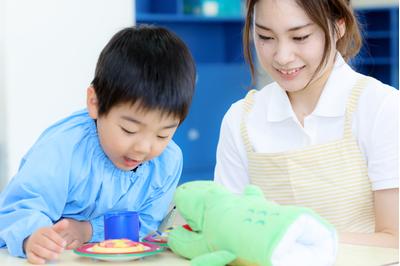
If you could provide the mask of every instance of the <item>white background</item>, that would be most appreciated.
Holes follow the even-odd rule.
[[[123,28],[134,24],[133,0],[0,0],[0,179],[4,185],[16,172],[21,158],[38,137],[41,132],[53,122],[85,106],[86,89],[93,78],[96,63],[99,53],[114,33]],[[52,158],[42,158],[47,161]]]

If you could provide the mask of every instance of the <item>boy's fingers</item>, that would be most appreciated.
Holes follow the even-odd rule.
[[[46,262],[46,260],[36,255],[35,253],[29,251],[25,254],[27,255],[28,262],[32,264],[45,264]]]
[[[64,248],[67,244],[67,242],[63,237],[63,235],[66,235],[66,230],[69,226],[69,221],[65,219],[62,219],[51,227],[49,234],[49,235],[46,236],[55,242],[55,243]]]
[[[34,244],[36,245],[32,246],[30,252],[34,253],[35,256],[41,258],[45,260],[54,260],[58,259],[60,252],[54,251],[49,246]]]
[[[52,226],[52,229],[58,233],[61,233],[68,228],[69,224],[69,221],[66,219],[62,219]]]
[[[65,247],[67,244],[66,240],[59,234],[53,230],[49,230],[43,233],[43,235],[44,237],[40,243],[41,246],[45,247],[57,252],[62,252]]]
[[[75,240],[71,242],[66,248],[68,250],[74,249],[79,247],[80,246],[80,242],[77,240]]]

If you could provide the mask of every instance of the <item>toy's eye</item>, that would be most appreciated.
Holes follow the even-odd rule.
[[[253,213],[255,213],[255,210],[253,209],[248,209],[248,212]]]
[[[263,210],[265,211],[260,211],[258,214],[266,216],[267,215],[267,211]]]
[[[248,218],[244,219],[244,222],[249,223],[253,222],[252,221],[252,219],[251,218]]]
[[[255,223],[261,225],[265,225],[265,221],[263,220],[259,220]]]

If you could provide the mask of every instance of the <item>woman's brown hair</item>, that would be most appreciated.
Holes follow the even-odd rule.
[[[319,66],[314,74],[321,70],[324,65],[328,60],[328,56],[332,48],[331,46],[332,38],[331,29],[333,29],[336,34],[339,35],[339,30],[337,26],[337,21],[342,19],[345,24],[345,31],[343,36],[336,42],[336,48],[341,54],[346,61],[355,56],[359,51],[362,44],[362,40],[357,20],[350,4],[350,0],[295,0],[298,5],[303,9],[310,19],[320,27],[324,31],[325,41],[324,54]],[[252,35],[251,27],[252,27],[254,16],[254,6],[260,0],[246,0],[246,15],[243,33],[243,40],[244,56],[250,67],[250,68],[254,86],[255,72],[250,42]]]

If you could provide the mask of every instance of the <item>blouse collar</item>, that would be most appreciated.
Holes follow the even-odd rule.
[[[341,55],[337,53],[334,66],[325,86],[315,109],[310,115],[325,117],[335,117],[344,116],[345,112],[347,99],[352,87],[355,85],[357,73],[346,63]],[[270,99],[267,112],[267,120],[271,122],[282,121],[291,117],[295,118],[295,114],[293,110],[286,92],[275,82],[270,84],[268,90],[270,90]]]

